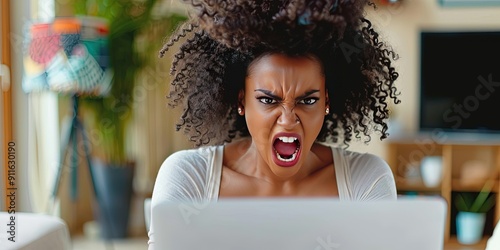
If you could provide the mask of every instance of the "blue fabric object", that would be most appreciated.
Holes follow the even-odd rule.
[[[72,54],[73,48],[80,43],[80,34],[62,34],[60,37],[61,48],[62,47],[63,47],[65,52],[68,56]]]
[[[44,91],[49,90],[49,86],[47,82],[47,73],[43,72],[42,74],[35,76],[26,76],[22,78],[22,88],[24,92],[33,92]]]

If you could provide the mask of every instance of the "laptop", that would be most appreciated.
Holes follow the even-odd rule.
[[[340,201],[336,199],[296,198],[276,198],[222,199],[217,202],[197,203],[166,202],[155,205],[152,209],[153,228],[155,237],[155,249],[170,250],[212,249],[217,250],[258,250],[262,249],[311,250],[409,250],[443,250],[445,222],[447,206],[443,198],[432,198],[401,198],[396,201],[373,201],[369,202],[349,201]]]

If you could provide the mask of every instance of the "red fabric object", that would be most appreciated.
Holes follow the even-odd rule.
[[[46,24],[41,24],[37,25],[34,25],[31,30],[32,38],[29,48],[29,54],[32,60],[40,64],[47,64],[54,56],[61,47],[60,44],[60,35],[51,31],[50,25]]]

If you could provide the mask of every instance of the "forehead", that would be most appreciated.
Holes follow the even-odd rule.
[[[249,64],[247,76],[251,77],[256,75],[254,74],[260,74],[268,72],[268,73],[272,72],[277,73],[277,72],[290,73],[303,74],[305,73],[310,74],[323,75],[322,70],[322,66],[319,60],[315,57],[311,55],[295,56],[290,56],[282,54],[276,53],[271,54],[266,54],[255,59],[255,60]]]
[[[322,71],[321,63],[314,57],[310,56],[292,57],[280,54],[269,54],[260,57],[252,62],[249,67],[247,77],[245,83],[247,90],[264,89],[268,90],[278,95],[283,95],[290,96],[299,95],[312,90],[318,90],[323,91],[325,84],[325,77]]]

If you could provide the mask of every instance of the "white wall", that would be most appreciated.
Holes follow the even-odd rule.
[[[400,98],[403,102],[395,107],[395,120],[402,125],[402,134],[410,134],[418,132],[419,92],[419,31],[424,30],[500,30],[500,7],[441,7],[438,0],[403,0],[400,6],[379,6],[376,11],[368,10],[368,17],[374,24],[381,35],[395,50],[400,56],[395,65],[401,75],[396,83],[401,93]],[[373,137],[369,146],[358,143],[351,148],[354,150],[371,152],[384,157],[386,153],[385,143]]]

